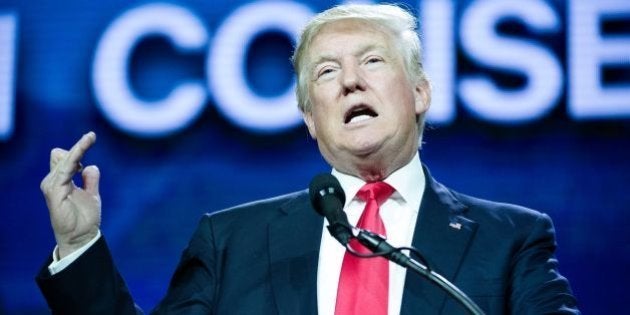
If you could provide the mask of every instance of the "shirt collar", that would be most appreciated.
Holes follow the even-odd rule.
[[[418,211],[421,200],[425,187],[425,178],[418,151],[415,156],[405,165],[388,176],[384,181],[390,185],[396,190],[391,198],[401,198],[407,203],[412,206],[411,208]],[[361,179],[354,176],[342,173],[333,168],[331,174],[338,179],[343,190],[346,195],[346,201],[344,206],[347,206],[355,197],[358,191],[366,182]]]

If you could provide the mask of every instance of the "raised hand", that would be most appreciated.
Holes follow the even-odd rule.
[[[86,152],[96,141],[96,136],[94,132],[88,132],[68,151],[58,148],[52,149],[50,159],[50,171],[42,181],[40,187],[44,195],[49,211],[53,229],[58,248],[59,259],[64,257],[87,243],[97,235],[101,220],[101,200],[98,188],[99,184],[100,173],[97,167],[92,165],[82,169],[80,161]],[[77,172],[81,172],[83,180],[83,188],[76,186],[72,179]]]

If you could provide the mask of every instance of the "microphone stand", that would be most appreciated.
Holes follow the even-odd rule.
[[[431,270],[426,266],[415,260],[408,255],[402,252],[385,241],[384,237],[372,232],[366,230],[355,228],[351,228],[352,234],[359,242],[376,254],[382,256],[395,263],[405,268],[410,269],[437,285],[442,289],[446,291],[450,296],[454,298],[472,314],[477,315],[484,315],[484,313],[467,295],[445,278],[439,274]],[[332,228],[329,224],[329,230]],[[352,250],[349,251],[354,254]]]

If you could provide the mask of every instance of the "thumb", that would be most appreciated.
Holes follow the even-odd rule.
[[[100,171],[95,165],[91,165],[83,169],[82,175],[84,187],[84,190],[94,195],[99,195],[99,189]]]

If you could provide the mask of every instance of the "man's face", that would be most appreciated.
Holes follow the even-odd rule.
[[[384,178],[405,164],[414,156],[418,146],[418,133],[416,116],[422,114],[428,109],[426,90],[422,85],[410,82],[404,68],[402,56],[392,41],[390,34],[382,28],[356,20],[345,20],[325,25],[314,39],[307,57],[307,65],[311,111],[304,113],[304,119],[312,137],[316,139],[320,150],[325,159],[339,171],[361,177],[366,180],[376,180]]]

